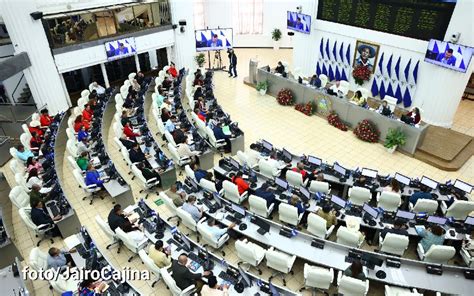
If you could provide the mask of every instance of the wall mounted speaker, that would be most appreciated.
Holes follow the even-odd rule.
[[[186,26],[187,22],[186,24],[186,20],[179,20],[179,22],[178,22],[180,26]]]
[[[288,36],[294,36],[294,32],[288,32],[288,34],[287,32]]]
[[[29,15],[35,20],[37,20],[42,18],[43,16],[43,12],[36,11],[38,12],[33,12]]]
[[[183,33],[185,32],[185,27],[183,26],[180,27],[180,32]]]

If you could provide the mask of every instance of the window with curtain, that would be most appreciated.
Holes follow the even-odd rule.
[[[194,23],[195,29],[202,29],[206,28],[205,9],[205,4],[206,0],[194,0],[194,12],[193,10]]]
[[[263,34],[263,0],[233,0],[233,14],[234,34]]]

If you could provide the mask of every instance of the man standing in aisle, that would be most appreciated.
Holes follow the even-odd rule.
[[[235,76],[234,77],[235,79],[237,76],[236,66],[237,64],[237,57],[233,49],[229,49],[229,63],[230,61],[229,70],[229,77]]]

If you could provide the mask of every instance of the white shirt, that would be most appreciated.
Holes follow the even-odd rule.
[[[330,88],[333,92],[337,93],[341,91],[340,90],[339,87],[335,84],[333,84]]]
[[[181,143],[177,145],[177,151],[180,157],[191,157],[199,154],[199,152],[197,151],[191,151],[188,144],[183,143]]]
[[[33,185],[37,184],[37,186],[38,184],[41,188],[43,184],[42,180],[37,177],[33,177],[29,179],[27,183],[26,182],[27,187],[31,189]]]
[[[81,152],[91,152],[91,149],[86,146],[83,142],[79,142],[77,145],[77,154],[80,155],[83,153]]]
[[[127,234],[131,240],[133,240],[137,245],[145,239],[145,235],[142,231],[138,230],[133,230],[135,231],[128,232]]]
[[[97,94],[104,94],[105,92],[105,88],[99,85],[98,84],[95,88],[94,86],[91,88],[97,92]]]

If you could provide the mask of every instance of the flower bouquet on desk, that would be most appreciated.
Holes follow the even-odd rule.
[[[371,72],[367,66],[358,66],[353,69],[352,75],[356,83],[356,84],[361,85],[365,82],[363,81],[368,81],[370,80]]]
[[[373,123],[366,119],[365,119],[358,123],[357,127],[353,131],[356,136],[360,139],[367,142],[377,142],[379,138],[380,133],[379,132]]]
[[[277,100],[280,105],[289,106],[293,105],[294,102],[292,93],[291,92],[289,89],[284,88],[280,90],[277,95]]]
[[[312,102],[309,102],[305,104],[296,104],[295,107],[296,110],[299,111],[308,116],[310,116],[315,113],[316,109],[316,105]]]
[[[334,111],[330,113],[327,118],[329,124],[343,131],[347,131],[348,128],[346,124],[343,123],[337,114]]]

